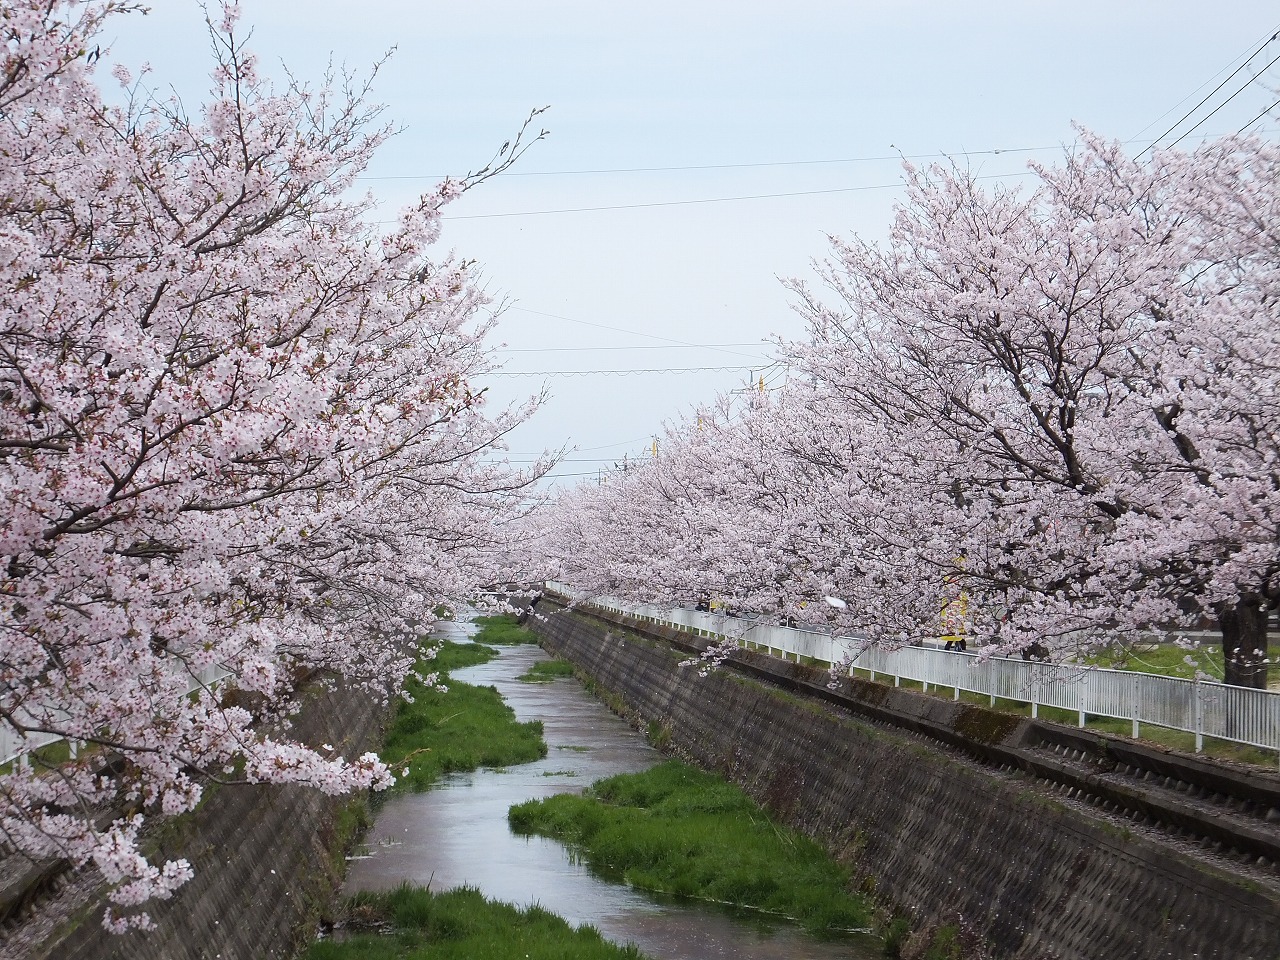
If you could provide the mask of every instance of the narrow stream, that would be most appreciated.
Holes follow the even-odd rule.
[[[457,680],[496,687],[521,720],[542,719],[549,756],[531,764],[450,776],[427,792],[395,795],[380,809],[374,826],[351,862],[344,892],[391,889],[406,881],[440,891],[464,884],[479,888],[486,896],[522,905],[537,903],[576,925],[589,922],[616,943],[632,941],[656,960],[703,960],[722,957],[738,960],[868,960],[881,955],[877,939],[857,936],[834,941],[815,941],[795,928],[684,901],[658,899],[594,875],[555,840],[514,835],[506,822],[511,804],[564,792],[578,792],[600,777],[646,769],[661,760],[661,754],[571,678],[533,685],[514,679],[548,654],[535,646],[499,647],[500,657],[488,663],[455,671]],[[471,636],[474,626],[450,623],[444,636],[459,641]]]

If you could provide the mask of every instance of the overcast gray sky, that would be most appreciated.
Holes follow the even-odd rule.
[[[578,446],[556,472],[568,481],[645,449],[663,422],[757,376],[769,360],[768,336],[802,333],[777,278],[806,274],[810,259],[825,255],[827,234],[883,238],[901,190],[900,154],[922,163],[950,154],[988,175],[1019,176],[1030,159],[1051,162],[1074,138],[1073,121],[1140,149],[1165,131],[1280,28],[1275,0],[1070,0],[955,3],[932,0],[603,2],[582,0],[361,0],[242,0],[242,14],[267,73],[318,79],[329,59],[362,69],[396,46],[374,92],[403,132],[381,151],[365,183],[389,214],[439,177],[480,168],[534,107],[552,107],[541,119],[552,134],[523,158],[513,174],[490,181],[452,205],[442,244],[480,262],[489,291],[511,302],[499,328],[508,371],[600,371],[740,367],[717,371],[494,378],[491,394],[502,401],[548,386],[553,398],[512,441],[513,460],[549,447]],[[110,28],[115,58],[134,67],[149,60],[154,78],[194,102],[207,86],[208,43],[195,0],[155,0],[151,15],[118,18]],[[1279,98],[1275,66],[1194,131],[1192,138],[1236,132]],[[1280,52],[1278,39],[1162,142],[1170,142],[1233,94]],[[1274,138],[1278,123],[1266,117],[1253,124]]]

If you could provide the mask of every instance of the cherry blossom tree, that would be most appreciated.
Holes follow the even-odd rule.
[[[704,598],[723,608],[754,612],[778,621],[831,624],[834,610],[818,601],[834,592],[832,567],[848,559],[849,531],[817,501],[831,502],[823,487],[845,480],[795,455],[798,433],[814,427],[811,413],[795,390],[771,396],[751,391],[744,397],[728,397],[667,428],[659,446],[661,455],[632,462],[608,475],[602,484],[585,484],[564,494],[539,517],[533,544],[540,552],[547,578],[565,580],[591,595],[609,595],[641,602],[691,605]]]
[[[927,528],[946,536],[931,562],[968,591],[979,631],[1009,650],[1035,643],[1059,650],[1213,616],[1223,625],[1228,682],[1265,685],[1265,615],[1276,605],[1275,380],[1275,244],[1255,218],[1275,209],[1275,147],[1255,141],[1223,140],[1191,155],[1169,153],[1142,167],[1114,147],[1086,135],[1079,152],[1058,168],[1038,169],[1041,185],[1028,196],[1000,189],[987,193],[959,170],[911,171],[911,200],[899,214],[888,249],[837,242],[825,276],[839,298],[832,308],[799,290],[815,331],[809,370],[840,393],[854,417],[886,416],[925,472],[903,488],[914,502],[932,502]],[[1228,195],[1240,203],[1229,215],[1220,206]]]
[[[217,52],[209,98],[194,116],[179,103],[143,99],[127,70],[116,68],[123,106],[108,105],[93,77],[103,23],[133,6],[119,1],[0,0],[0,505],[0,730],[15,736],[59,734],[81,745],[77,759],[53,765],[34,760],[0,776],[0,827],[5,845],[20,855],[95,863],[112,887],[108,926],[121,930],[150,923],[140,904],[170,894],[191,875],[185,860],[151,864],[138,849],[142,820],[192,810],[209,780],[310,784],[329,793],[388,786],[393,777],[373,753],[350,759],[296,742],[288,732],[301,680],[336,676],[383,699],[397,692],[416,661],[415,637],[430,626],[437,604],[458,602],[498,575],[507,540],[528,507],[527,485],[549,465],[516,472],[492,455],[533,406],[487,412],[480,384],[491,365],[484,343],[495,313],[464,260],[430,257],[445,204],[514,158],[529,141],[519,138],[478,174],[438,185],[386,231],[368,223],[370,201],[348,197],[354,179],[389,133],[367,101],[368,84],[332,75],[320,87],[273,87],[242,42],[233,4],[209,27]]]
[[[580,536],[569,550],[597,562],[603,587],[640,599],[673,598],[708,576],[747,608],[774,614],[810,600],[799,619],[831,619],[878,642],[905,642],[946,632],[942,612],[963,595],[968,629],[996,652],[1069,656],[1096,645],[1213,619],[1222,627],[1229,683],[1265,684],[1266,616],[1280,601],[1277,350],[1277,148],[1255,139],[1223,139],[1191,153],[1165,152],[1140,165],[1118,148],[1082,131],[1080,146],[1058,166],[1032,168],[1038,182],[1030,191],[983,186],[964,169],[907,169],[908,193],[884,245],[832,238],[832,257],[818,267],[826,292],[792,284],[810,339],[782,347],[792,380],[776,397],[728,411],[711,434],[689,422],[674,429],[658,462],[589,494],[599,546],[584,549]],[[641,534],[650,554],[626,569],[620,537]],[[846,601],[836,615],[810,602],[825,594]]]

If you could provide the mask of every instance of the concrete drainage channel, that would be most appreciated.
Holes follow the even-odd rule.
[[[552,651],[572,660],[635,713],[670,730],[673,745],[762,793],[793,794],[782,811],[854,863],[867,886],[923,923],[943,919],[949,905],[984,932],[1002,955],[1022,957],[1125,956],[1276,957],[1280,933],[1280,782],[1276,775],[854,679],[830,689],[827,672],[740,650],[717,677],[701,680],[675,663],[703,649],[699,638],[586,608],[566,613],[550,602],[536,628]],[[753,700],[730,681],[736,675],[791,695],[812,720],[780,717],[788,709]],[[921,745],[888,747],[816,718],[822,703],[833,714]],[[858,769],[857,773],[824,769],[824,763]],[[947,756],[973,764],[972,772],[959,768]],[[791,725],[776,735],[770,724]]]
[[[184,857],[192,862],[196,875],[171,898],[148,907],[157,927],[151,933],[117,936],[107,933],[99,922],[106,899],[100,875],[90,866],[76,870],[63,859],[30,864],[10,853],[0,858],[0,957],[46,960],[196,960],[214,956],[290,959],[313,928],[314,916],[331,895],[337,879],[327,844],[338,809],[347,798],[330,798],[312,787],[259,784],[210,791],[198,810],[154,832],[159,858]],[[315,688],[294,723],[293,734],[310,743],[333,743],[342,754],[353,757],[377,745],[386,709],[360,690]]]
[[[999,770],[1017,769],[1048,784],[1070,797],[1201,842],[1206,848],[1276,876],[1280,857],[1280,777],[1165,751],[1103,734],[1088,733],[1038,720],[1016,718],[977,706],[959,704],[859,679],[846,680],[833,690],[827,672],[742,650],[728,664],[734,670],[822,700],[957,749]],[[592,609],[591,615],[642,634],[658,637],[695,656],[706,646],[691,635],[664,630]],[[991,724],[964,722],[976,714],[990,716]]]
[[[1194,839],[1208,850],[1274,876],[1280,859],[1280,787],[1269,777],[1226,768],[1220,770],[1198,761],[1109,738],[1072,737],[1067,730],[1038,729],[1039,744],[1021,751],[1020,768],[1073,797],[1129,817],[1134,822],[1157,827],[1177,837]]]

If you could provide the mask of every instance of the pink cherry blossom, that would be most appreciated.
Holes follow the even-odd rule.
[[[503,437],[537,405],[488,411],[482,384],[492,365],[484,340],[496,317],[466,262],[430,256],[444,204],[507,163],[430,191],[385,234],[367,222],[368,205],[344,193],[387,134],[355,82],[273,88],[235,32],[238,9],[228,3],[210,27],[218,54],[210,99],[194,112],[173,101],[104,103],[84,51],[96,48],[106,20],[134,5],[110,0],[1,0],[7,44],[0,50],[0,504],[0,723],[9,734],[60,734],[80,744],[79,758],[51,769],[37,762],[0,776],[0,832],[22,854],[94,863],[113,886],[111,929],[146,927],[145,902],[169,895],[191,875],[185,861],[153,864],[137,849],[141,820],[192,810],[209,780],[308,784],[330,793],[388,786],[393,776],[373,753],[350,759],[306,747],[289,735],[302,683],[343,683],[382,701],[400,691],[437,604],[457,603],[501,578],[503,550],[530,504],[525,488],[549,463],[518,472],[499,460]],[[102,826],[97,812],[123,806],[140,812]]]
[[[1265,684],[1265,618],[1280,599],[1280,147],[1253,138],[1226,138],[1189,153],[1166,151],[1140,165],[1118,147],[1082,130],[1080,145],[1057,166],[1035,167],[1032,188],[985,187],[963,168],[906,169],[908,194],[883,245],[832,237],[830,258],[817,265],[825,290],[790,283],[809,339],[778,346],[791,372],[785,387],[726,400],[668,428],[660,455],[566,494],[540,521],[534,567],[593,592],[641,602],[692,604],[702,594],[768,618],[857,633],[874,643],[907,643],[963,629],[987,652],[1066,656],[1100,645],[1216,620],[1222,629],[1229,683]]]

